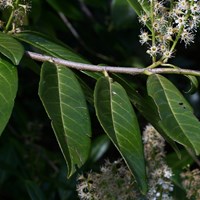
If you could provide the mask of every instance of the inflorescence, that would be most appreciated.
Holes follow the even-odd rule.
[[[29,13],[31,9],[31,2],[28,0],[0,0],[0,11],[2,12],[6,12],[10,13],[6,15],[10,17],[9,18],[5,20],[8,22],[2,21],[0,21],[0,29],[4,31],[5,32],[9,32],[7,31],[14,32],[19,31],[20,29],[25,23],[28,11]]]
[[[177,42],[180,40],[184,42],[186,46],[194,42],[194,36],[197,28],[200,21],[200,0],[138,0],[143,7],[148,8],[140,14],[139,21],[145,28],[141,28],[140,41],[141,44],[147,44],[148,48],[147,53],[152,57],[152,61],[155,62],[158,56],[164,64],[167,60],[173,56]]]
[[[100,173],[91,172],[87,174],[87,176],[80,175],[78,178],[78,183],[77,188],[78,194],[81,200],[98,200],[103,199],[110,200],[114,199],[118,200],[140,200],[144,199],[153,200],[173,200],[171,195],[173,190],[172,177],[172,170],[167,165],[164,160],[165,156],[164,148],[165,144],[164,140],[160,134],[149,124],[143,132],[143,139],[144,147],[145,159],[147,163],[147,173],[149,190],[146,197],[141,194],[138,188],[135,180],[130,171],[120,159],[112,163],[106,160],[106,164],[101,168]]]

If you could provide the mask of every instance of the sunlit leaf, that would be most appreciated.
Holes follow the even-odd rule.
[[[134,174],[139,185],[144,194],[147,190],[145,171],[145,167],[143,149],[140,132],[137,119],[132,106],[126,93],[122,86],[116,82],[112,82],[111,78],[105,77],[99,79],[96,85],[95,90],[95,107],[97,116],[103,128],[117,148],[121,154],[128,166]]]
[[[148,78],[147,85],[148,95],[152,98],[156,105],[159,113],[160,119],[159,123],[162,128],[169,137],[175,141],[187,147],[193,148],[198,155],[200,152],[200,124],[197,118],[194,116],[192,108],[176,87],[167,79],[160,75],[152,75]]]
[[[91,131],[90,120],[85,99],[80,85],[71,70],[65,67],[59,65],[55,65],[51,63],[44,63],[41,70],[41,78],[39,86],[39,95],[48,115],[52,122],[52,126],[59,144],[68,166],[68,176],[72,175],[75,171],[76,167],[80,167],[84,164],[88,157],[90,149],[90,141]]]
[[[12,37],[6,34],[0,32],[0,53],[7,57],[9,59],[14,63],[12,64],[18,65],[24,53],[24,49],[22,45],[16,40]]]
[[[14,104],[14,102],[16,95],[18,87],[18,81],[17,70],[15,66],[8,62],[3,60],[0,60],[0,135],[1,135],[11,115]]]

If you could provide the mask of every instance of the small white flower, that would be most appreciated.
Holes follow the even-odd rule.
[[[150,38],[149,37],[148,32],[141,31],[141,33],[139,37],[140,37],[140,43],[142,44],[147,43]]]
[[[150,56],[154,56],[158,53],[158,49],[159,50],[157,46],[151,46],[153,47],[149,47],[151,48],[147,50],[147,52]]]

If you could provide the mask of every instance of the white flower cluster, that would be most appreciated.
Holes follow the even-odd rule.
[[[147,196],[148,200],[156,200],[160,199],[165,200],[172,200],[171,193],[173,190],[173,185],[171,181],[172,174],[172,170],[166,164],[164,160],[165,155],[164,148],[165,144],[164,140],[160,134],[155,130],[153,126],[149,125],[148,125],[143,133],[143,140],[144,146],[145,158],[147,162],[147,170],[148,168],[147,174],[149,181],[149,190]]]
[[[13,0],[0,0],[0,9],[2,9],[2,10],[6,8],[12,7],[13,9]]]
[[[23,25],[24,25],[25,19],[27,15],[28,11],[29,13],[31,9],[31,5],[30,0],[19,0],[17,3],[13,0],[0,0],[0,10],[3,10],[7,9],[11,12],[10,14],[12,17],[12,31],[14,31],[15,33],[16,29],[17,29]],[[3,26],[6,25],[6,22],[0,21],[1,23],[0,28],[2,29],[6,28]],[[8,31],[7,29],[6,31]]]
[[[199,169],[195,169],[191,171],[188,168],[188,170],[182,173],[181,172],[182,184],[183,186],[186,191],[187,198],[190,199],[198,199],[196,200],[200,199],[200,171]]]
[[[118,160],[112,163],[107,160],[105,164],[101,169],[100,173],[91,172],[87,174],[87,176],[80,175],[78,178],[78,183],[77,188],[78,194],[81,200],[121,200],[142,200],[146,199],[151,200],[172,200],[171,193],[173,190],[173,186],[171,180],[172,174],[172,170],[168,167],[164,161],[165,154],[164,149],[165,144],[164,140],[154,128],[150,125],[148,125],[145,130],[143,134],[143,138],[145,158],[147,163],[147,173],[149,190],[145,197],[141,194],[131,173],[129,169],[123,164],[122,160]]]
[[[145,11],[139,18],[139,20],[144,26],[149,27],[150,31],[145,30],[143,29],[141,30],[140,39],[141,44],[148,44],[149,48],[148,48],[147,52],[155,61],[156,56],[160,56],[165,63],[169,58],[171,58],[178,40],[182,41],[187,45],[194,42],[194,33],[196,30],[200,21],[200,0],[175,0],[171,1],[167,0],[148,0],[146,1],[142,0],[138,0],[142,5],[148,2],[149,6],[149,11]]]
[[[131,200],[140,199],[139,197],[140,195],[139,190],[137,190],[136,184],[133,178],[131,173],[123,163],[121,159],[112,163],[108,161],[106,161],[105,165],[100,169],[101,173],[89,173],[85,176],[81,175],[77,178],[79,183],[77,187],[78,194],[81,200],[114,200],[112,199],[119,200]]]

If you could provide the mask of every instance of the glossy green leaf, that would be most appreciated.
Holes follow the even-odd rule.
[[[24,53],[24,49],[22,45],[16,40],[12,37],[7,34],[1,33],[0,31],[0,53],[7,57],[9,59],[14,63],[12,64],[18,65]]]
[[[1,135],[11,115],[14,104],[15,99],[18,87],[18,81],[17,70],[15,66],[8,62],[3,60],[0,60],[0,135]]]
[[[76,53],[74,53],[72,49],[66,45],[58,41],[55,41],[57,42],[51,40],[45,36],[39,33],[35,32],[23,32],[16,35],[16,37],[20,40],[29,44],[39,49],[52,56],[67,60],[74,61],[74,62],[89,63],[86,59],[84,59]],[[100,73],[90,72],[83,72],[86,74],[91,77],[95,79],[97,79],[100,77]]]
[[[111,78],[105,77],[101,77],[97,82],[94,93],[96,114],[103,128],[117,148],[121,154],[128,166],[131,170],[135,176],[138,183],[143,193],[147,192],[147,188],[145,172],[145,164],[144,160],[143,147],[139,128],[137,119],[135,113],[127,95],[126,92],[121,85],[116,82],[112,82]]]
[[[194,116],[192,108],[176,87],[167,79],[160,75],[152,75],[148,78],[147,85],[148,95],[152,98],[156,105],[159,113],[160,119],[159,123],[162,128],[169,137],[175,141],[187,147],[193,148],[198,155],[200,152],[200,124],[197,118]]]
[[[68,176],[72,175],[75,171],[76,167],[80,167],[84,164],[88,157],[90,150],[90,141],[91,131],[90,120],[85,98],[79,83],[70,69],[59,65],[55,65],[51,63],[44,63],[41,70],[41,78],[39,86],[39,95],[48,115],[52,122],[52,126],[57,139],[59,144],[68,166]]]

